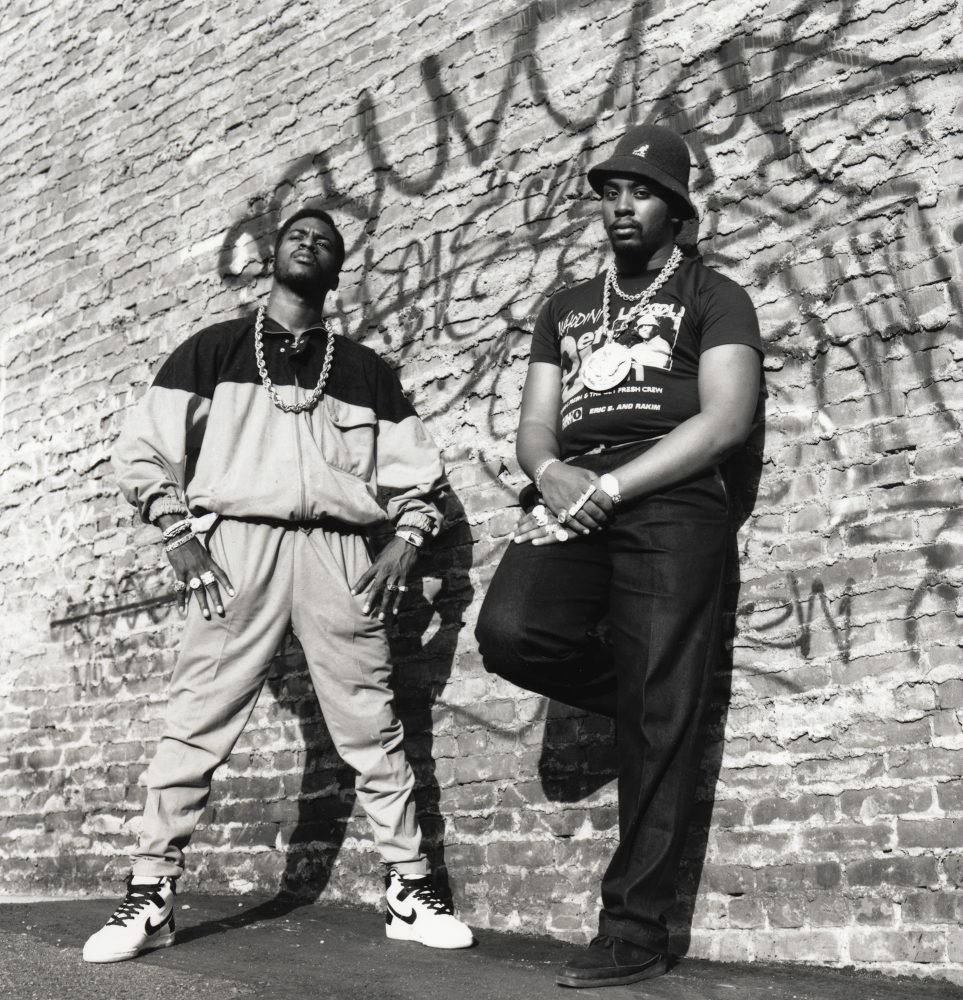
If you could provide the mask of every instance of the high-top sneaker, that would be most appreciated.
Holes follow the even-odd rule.
[[[97,964],[131,959],[142,952],[171,945],[174,941],[174,908],[175,880],[169,877],[155,878],[132,877],[128,879],[126,897],[101,929],[88,938],[83,950],[83,960]]]
[[[433,888],[430,875],[415,877],[401,875],[394,867],[390,867],[385,877],[386,893],[386,933],[388,938],[415,941],[434,948],[453,949],[470,947],[474,941],[471,929],[453,915],[451,908],[442,901]]]

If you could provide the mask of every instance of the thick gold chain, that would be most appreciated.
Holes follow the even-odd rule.
[[[659,290],[668,280],[677,268],[682,259],[682,251],[675,245],[669,258],[652,283],[640,293],[630,295],[622,291],[617,284],[614,264],[607,269],[603,286],[603,320],[604,344],[612,340],[613,332],[611,328],[609,316],[610,300],[610,290],[613,289],[619,297],[626,301],[639,303],[638,310],[644,309]]]
[[[283,403],[268,374],[263,354],[263,321],[266,308],[262,305],[258,309],[254,333],[255,352],[258,371],[262,382],[272,399],[276,407],[287,413],[299,413],[313,408],[323,395],[332,364],[334,349],[334,336],[325,326],[326,342],[325,355],[318,383],[305,400],[292,404]]]

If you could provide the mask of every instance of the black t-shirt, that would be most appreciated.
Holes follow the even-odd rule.
[[[702,263],[700,258],[686,258],[643,310],[613,293],[610,298],[612,340],[630,349],[633,363],[625,380],[608,392],[592,392],[583,385],[579,370],[588,356],[605,342],[602,315],[604,273],[553,295],[541,310],[533,334],[530,361],[557,364],[562,370],[561,446],[563,459],[594,449],[660,437],[699,411],[698,368],[702,351],[724,344],[745,344],[764,352],[755,311],[747,293],[733,281]],[[656,278],[658,269],[634,278],[619,278],[618,286],[628,294],[638,294]]]

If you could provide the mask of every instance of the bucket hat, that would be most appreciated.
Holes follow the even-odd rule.
[[[611,157],[591,167],[588,172],[588,182],[596,193],[601,194],[606,179],[613,176],[637,177],[652,181],[674,196],[678,200],[682,218],[690,219],[698,216],[689,195],[688,184],[690,168],[690,152],[682,137],[666,126],[654,125],[643,125],[630,128],[618,142]]]

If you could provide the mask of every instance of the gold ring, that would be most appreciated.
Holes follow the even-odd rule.
[[[187,586],[192,590],[197,590],[202,586],[202,582],[200,578],[195,576],[188,581]]]

